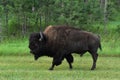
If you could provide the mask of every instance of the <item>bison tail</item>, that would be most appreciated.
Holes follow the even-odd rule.
[[[99,49],[102,50],[102,47],[100,41],[100,37],[101,36],[97,35],[99,39]]]
[[[99,49],[102,50],[101,43],[99,45]]]

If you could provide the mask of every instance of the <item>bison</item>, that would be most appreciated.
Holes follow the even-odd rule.
[[[42,56],[46,56],[53,57],[53,60],[52,65],[49,69],[49,70],[53,70],[54,68],[54,66],[60,65],[65,57],[66,59],[69,64],[69,68],[72,69],[72,65],[73,59],[72,53],[76,53],[80,55],[81,57],[84,53],[89,52],[92,56],[93,60],[93,64],[92,65],[91,70],[94,70],[96,67],[96,63],[98,56],[97,51],[99,47],[101,49],[100,37],[99,36],[94,34],[90,32],[85,31],[75,28],[67,26],[48,26],[43,32],[33,33],[30,35],[29,42],[30,54],[31,52],[34,56],[35,61],[36,60],[40,57]]]

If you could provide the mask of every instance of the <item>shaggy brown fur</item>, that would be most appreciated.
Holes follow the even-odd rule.
[[[86,52],[88,51],[92,56],[93,60],[93,64],[91,68],[91,70],[94,70],[96,67],[96,63],[98,55],[97,52],[98,48],[100,48],[101,50],[100,37],[90,32],[84,31],[82,31],[82,30],[67,26],[48,26],[44,31],[44,32],[40,34],[41,33],[34,33],[30,35],[29,44],[29,48],[31,49],[31,53],[33,53],[35,57],[36,61],[40,56],[48,56],[53,57],[52,67],[51,65],[50,70],[54,70],[53,69],[55,65],[59,65],[61,64],[63,59],[66,58],[69,64],[69,67],[72,68],[71,62],[72,64],[73,60],[73,56],[70,54],[75,53],[80,54],[81,56]],[[42,38],[42,39],[40,42],[39,40]]]

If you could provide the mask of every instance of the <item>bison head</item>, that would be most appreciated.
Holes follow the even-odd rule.
[[[41,56],[43,55],[43,51],[45,47],[45,44],[46,40],[45,35],[41,32],[39,33],[34,33],[30,35],[29,42],[30,54],[31,52],[34,56],[35,61],[36,60]]]

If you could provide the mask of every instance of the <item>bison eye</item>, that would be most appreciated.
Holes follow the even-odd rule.
[[[33,50],[35,47],[35,45],[33,43],[29,43],[29,48]]]
[[[38,44],[34,42],[30,42],[29,44],[29,48],[32,50],[34,50],[38,48],[39,48],[39,44]]]

